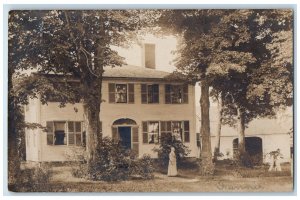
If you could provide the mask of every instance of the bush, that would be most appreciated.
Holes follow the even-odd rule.
[[[250,156],[248,152],[243,152],[245,153],[237,153],[236,157],[235,158],[235,164],[245,167],[249,168],[253,168],[255,166],[261,165],[262,163],[262,159],[261,155],[257,154],[258,155],[254,155]]]
[[[88,166],[88,170],[89,178],[93,180],[113,181],[128,180],[131,176],[135,175],[139,175],[143,178],[152,178],[153,167],[152,162],[150,156],[145,156],[141,159],[137,159],[135,153],[130,150],[124,149],[119,142],[114,141],[108,137],[104,137],[102,141],[97,150],[95,156],[93,160],[91,160]]]
[[[154,169],[153,164],[153,160],[149,155],[145,155],[140,159],[136,159],[131,167],[131,175],[134,176],[138,176],[142,178],[143,179],[151,179],[155,176],[153,176]]]
[[[69,165],[71,168],[71,172],[74,177],[81,178],[85,178],[88,176],[87,157],[87,152],[82,148],[74,148],[76,149],[67,150],[65,153],[65,155],[68,161],[72,161],[71,162]]]
[[[25,169],[21,170],[20,175],[20,181],[19,181],[16,186],[15,191],[25,191],[33,192],[42,191],[48,191],[50,186],[48,181],[50,181],[52,176],[52,172],[49,167],[45,165],[45,166],[31,168],[29,169]]]
[[[171,147],[174,147],[177,161],[177,165],[180,166],[183,162],[185,158],[190,152],[190,151],[187,146],[186,146],[180,141],[175,139],[172,135],[168,134],[164,135],[160,138],[160,140],[161,142],[159,147],[158,148],[154,148],[153,150],[158,153],[158,160],[160,167],[166,168],[168,166],[169,158],[169,154],[171,150]]]

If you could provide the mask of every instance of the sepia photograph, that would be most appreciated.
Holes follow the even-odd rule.
[[[8,52],[7,148],[7,188],[10,193],[70,192],[100,192],[169,193],[187,192],[194,193],[232,193],[279,192],[292,193],[294,189],[294,71],[294,8],[290,6],[285,8],[241,9],[92,9],[13,9],[8,11]]]

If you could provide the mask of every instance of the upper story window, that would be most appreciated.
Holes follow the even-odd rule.
[[[141,95],[142,103],[146,103],[150,104],[155,103],[159,103],[159,85],[157,84],[141,84]]]
[[[176,85],[166,84],[165,87],[165,103],[168,104],[177,104],[188,103],[188,85]]]
[[[109,102],[112,103],[134,103],[134,84],[123,84],[109,83]]]

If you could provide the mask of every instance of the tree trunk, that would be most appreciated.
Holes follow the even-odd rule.
[[[87,94],[84,100],[84,111],[86,118],[87,130],[87,144],[88,158],[88,162],[94,161],[96,158],[96,151],[102,140],[102,134],[100,124],[100,115],[102,99],[102,79],[104,70],[101,61],[101,50],[102,52],[101,46],[97,46],[95,53],[95,58],[94,67],[98,70],[92,73],[94,74],[89,74],[89,77],[84,80],[84,84],[85,90]]]
[[[222,124],[222,109],[223,105],[221,104],[223,104],[221,95],[217,97],[218,105],[217,103],[218,110],[217,127],[216,144],[215,150],[214,153],[214,160],[217,160],[217,158],[220,153],[220,140]]]
[[[203,175],[209,175],[213,174],[214,170],[214,166],[212,160],[211,144],[210,131],[209,107],[209,86],[207,82],[202,80],[201,85],[201,96],[200,100],[201,110],[201,127],[200,131],[202,138],[202,148],[200,156],[201,158],[201,168],[200,173]]]
[[[238,145],[238,149],[239,155],[243,155],[245,152],[245,115],[242,109],[240,108],[237,109],[238,119],[238,135],[239,133],[238,142],[239,142]]]
[[[16,128],[18,123],[17,118],[18,107],[15,102],[15,98],[13,94],[13,90],[12,79],[13,71],[10,67],[9,69],[8,76],[8,184],[11,185],[18,183],[19,174],[20,170],[20,165],[18,141],[19,138],[18,131]],[[9,188],[10,190],[14,190],[13,188]]]

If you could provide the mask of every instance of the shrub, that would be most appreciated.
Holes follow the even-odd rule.
[[[136,159],[131,166],[131,175],[134,176],[138,176],[142,178],[143,179],[151,179],[154,177],[153,174],[154,170],[153,163],[153,159],[148,155],[143,155],[143,157],[139,159]]]
[[[119,143],[115,142],[106,136],[102,141],[95,153],[94,158],[89,162],[88,170],[89,178],[93,180],[115,181],[120,180],[124,180],[128,179],[129,174],[130,156],[129,152],[124,149]]]
[[[52,172],[48,166],[44,165],[40,167],[29,168],[31,169],[25,169],[21,170],[19,183],[17,183],[16,187],[16,191],[23,191],[23,190],[32,192],[43,191],[47,191],[50,189],[49,180],[50,182],[52,176]]]
[[[65,153],[65,155],[68,161],[72,161],[69,166],[71,167],[71,172],[74,177],[81,178],[85,178],[88,176],[87,157],[87,152],[82,148],[73,148],[75,149],[67,150]]]
[[[161,142],[159,147],[158,148],[154,148],[153,150],[158,153],[158,161],[160,166],[164,168],[168,166],[169,158],[169,154],[171,150],[171,147],[174,147],[177,161],[177,165],[181,165],[182,164],[184,159],[190,152],[190,151],[187,146],[185,146],[181,141],[174,139],[176,138],[169,134],[165,134],[167,135],[162,135],[160,139]]]

